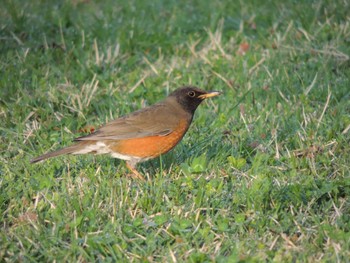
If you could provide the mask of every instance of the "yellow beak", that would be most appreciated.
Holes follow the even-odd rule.
[[[203,94],[197,97],[204,100],[205,99],[217,96],[221,94],[221,92],[216,91],[213,91],[209,92],[205,94]]]

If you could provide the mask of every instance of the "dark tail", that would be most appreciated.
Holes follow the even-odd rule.
[[[51,152],[45,154],[35,158],[30,161],[30,163],[36,163],[43,160],[53,157],[65,154],[71,154],[79,150],[81,146],[77,145],[74,145],[64,148]]]

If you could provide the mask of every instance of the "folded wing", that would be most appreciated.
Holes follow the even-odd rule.
[[[179,123],[177,118],[172,114],[168,107],[165,107],[163,103],[158,103],[152,107],[146,108],[141,111],[137,111],[129,115],[119,118],[108,123],[95,132],[89,135],[81,137],[75,139],[75,141],[82,141],[87,140],[91,141],[98,140],[122,140],[134,138],[139,138],[151,136],[166,136],[173,132]],[[168,112],[168,114],[158,114],[163,111]]]

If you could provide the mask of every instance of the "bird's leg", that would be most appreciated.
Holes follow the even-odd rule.
[[[134,176],[139,179],[143,181],[145,181],[144,177],[136,170],[135,165],[134,163],[127,161],[126,160],[126,165],[128,169],[132,172],[131,176],[134,177]]]

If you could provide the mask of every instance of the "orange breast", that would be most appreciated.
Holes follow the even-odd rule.
[[[166,136],[152,136],[140,138],[122,140],[112,144],[108,147],[113,151],[125,155],[136,157],[145,158],[153,158],[158,156],[167,152],[177,145],[184,135],[188,129],[188,125],[187,121],[181,121],[180,124],[173,132]]]

